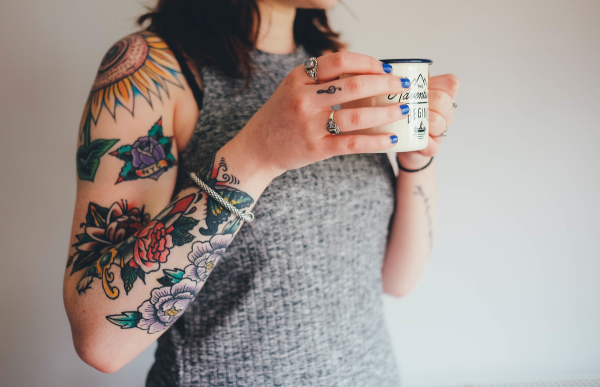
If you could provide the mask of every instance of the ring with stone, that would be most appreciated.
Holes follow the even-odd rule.
[[[304,64],[304,69],[307,74],[314,80],[318,82],[317,73],[317,65],[318,67],[317,58],[315,57],[311,57],[311,58],[305,61]]]
[[[434,138],[445,137],[447,136],[447,125],[446,128],[443,133],[439,134],[441,135],[434,136]]]
[[[333,120],[334,111],[331,111],[327,125],[327,129],[330,134],[338,135],[341,133],[339,128],[338,126]]]

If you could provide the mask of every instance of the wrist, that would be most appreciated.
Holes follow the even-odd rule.
[[[258,161],[243,145],[242,141],[236,140],[237,136],[223,146],[217,153],[215,157],[216,162],[222,158],[225,158],[228,169],[227,173],[234,176],[239,180],[238,187],[246,192],[255,198],[259,197],[265,189],[277,175],[273,172],[261,166]]]
[[[431,161],[431,157],[424,156],[416,152],[402,152],[397,154],[397,160],[400,165],[404,168],[410,170],[416,170],[420,169],[424,167]]]

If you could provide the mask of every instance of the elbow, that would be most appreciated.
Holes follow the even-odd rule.
[[[82,314],[75,310],[70,303],[65,302],[65,307],[69,321],[71,330],[73,346],[77,354],[82,361],[93,368],[104,373],[112,373],[117,371],[123,367],[127,362],[123,355],[123,347],[115,348],[107,337],[100,332],[92,328],[95,324],[85,319]]]
[[[411,293],[416,286],[417,280],[390,278],[384,275],[382,278],[382,285],[384,293],[396,298],[401,298],[405,297]]]
[[[127,363],[120,361],[118,356],[115,356],[102,349],[102,346],[97,344],[97,341],[93,339],[85,337],[77,337],[73,334],[73,342],[76,353],[84,363],[103,373],[112,373],[121,369]]]
[[[414,288],[415,287],[410,287],[404,286],[406,287],[397,287],[390,289],[386,289],[384,286],[384,293],[396,298],[402,298],[406,296],[411,293]]]

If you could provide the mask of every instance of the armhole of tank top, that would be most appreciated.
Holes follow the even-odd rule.
[[[204,93],[200,88],[196,81],[194,76],[187,64],[187,62],[181,53],[176,50],[173,50],[174,55],[179,64],[181,71],[189,86],[192,92],[197,104],[199,111],[202,111]]]

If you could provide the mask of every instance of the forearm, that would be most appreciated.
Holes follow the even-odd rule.
[[[179,193],[170,205],[143,228],[119,244],[97,246],[91,249],[77,242],[65,276],[64,289],[65,306],[71,325],[75,346],[82,359],[96,368],[105,372],[115,371],[132,359],[165,331],[182,314],[202,287],[228,245],[235,236],[243,222],[215,202],[204,192],[196,188],[188,188]],[[214,166],[197,173],[202,180],[218,191],[240,210],[249,212],[269,182],[269,178],[258,175],[255,168],[229,143],[216,154]],[[79,241],[87,241],[96,229],[88,225],[82,234],[76,234]],[[104,209],[92,208],[81,221],[88,222],[88,216],[103,216]]]
[[[397,178],[397,206],[391,229],[382,272],[383,292],[399,297],[406,295],[413,289],[421,276],[433,245],[434,234],[436,222],[436,179],[435,160],[430,166],[421,171],[411,173],[400,171]]]

